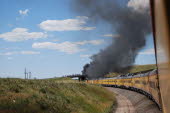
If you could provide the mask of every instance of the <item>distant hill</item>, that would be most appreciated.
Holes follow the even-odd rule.
[[[156,64],[150,64],[146,65],[135,65],[130,71],[129,69],[129,73],[134,73],[143,71],[152,69],[156,69]],[[108,77],[115,77],[115,76],[123,74],[124,73],[111,73],[105,76]]]
[[[130,71],[130,73],[133,73],[143,71],[152,69],[156,69],[156,64],[151,64],[147,65],[137,65],[133,67]]]

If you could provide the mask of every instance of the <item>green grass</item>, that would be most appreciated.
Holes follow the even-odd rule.
[[[100,86],[91,85],[83,83],[74,82],[74,81],[67,78],[55,78],[57,79],[36,80],[32,80],[12,79],[0,79],[0,113],[108,113],[111,109],[111,105],[115,106],[116,102],[115,97],[112,92],[110,92],[104,88]]]
[[[138,72],[152,69],[156,69],[156,64],[151,64],[147,65],[137,65],[133,67],[130,71],[130,73],[134,73]]]
[[[129,73],[134,73],[143,71],[152,69],[156,69],[156,64],[151,64],[147,65],[136,65],[132,67],[129,71]],[[111,73],[105,76],[108,77],[114,77],[118,75],[125,74],[127,73]]]

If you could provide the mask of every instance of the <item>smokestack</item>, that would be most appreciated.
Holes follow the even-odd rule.
[[[73,0],[73,7],[74,11],[78,12],[82,15],[83,14],[88,16],[91,20],[95,21],[95,23],[100,22],[106,22],[110,25],[111,29],[110,30],[114,33],[118,34],[120,38],[113,38],[111,45],[110,45],[106,48],[102,50],[97,54],[93,55],[91,58],[92,60],[89,65],[86,69],[85,71],[89,78],[93,78],[102,77],[110,72],[124,73],[129,71],[128,70],[134,65],[135,59],[140,49],[145,46],[145,37],[151,33],[151,23],[149,9],[149,1],[147,7],[145,7],[144,3],[150,0],[130,0],[125,3],[123,3],[127,1],[122,2],[122,0]],[[133,2],[135,2],[138,1],[142,3],[141,6],[134,6]]]

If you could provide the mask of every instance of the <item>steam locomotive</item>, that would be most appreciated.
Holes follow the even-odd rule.
[[[85,82],[92,84],[99,84],[105,86],[114,87],[123,88],[135,91],[141,93],[145,95],[156,103],[161,110],[161,100],[159,87],[158,78],[157,70],[156,69],[154,70],[150,70],[138,73],[128,74],[124,75],[120,75],[117,77],[111,78],[107,78],[92,80],[88,80]]]

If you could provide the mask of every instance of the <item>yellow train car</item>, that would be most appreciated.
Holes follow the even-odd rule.
[[[158,83],[158,79],[157,75],[153,73],[153,75],[152,73],[149,77],[149,91],[153,98],[156,102],[157,104],[158,102],[159,106],[161,106],[161,102],[160,98],[161,100],[160,96],[160,92]]]
[[[149,93],[149,76],[148,78],[149,73],[144,73],[146,74],[140,74],[133,78],[132,79],[132,85],[135,89],[136,87],[136,90],[140,91],[140,92],[145,94],[146,93],[150,94]]]
[[[106,78],[105,80],[101,80],[103,81],[103,85],[108,85],[108,80]]]
[[[112,80],[111,79],[107,79],[107,82],[108,86],[112,84]]]
[[[95,84],[99,84],[105,86],[111,86],[115,87],[124,88],[136,91],[143,94],[147,96],[155,102],[156,102],[159,107],[161,107],[160,94],[158,84],[157,71],[155,70],[154,70],[147,72],[143,73],[139,73],[132,76],[126,75],[122,75],[122,77],[109,78],[96,80],[88,80],[87,83]]]
[[[98,84],[102,84],[101,85],[103,84],[103,80],[98,80]]]
[[[138,90],[142,90],[142,84],[140,82],[142,81],[139,81],[143,78],[139,77],[135,77],[133,78],[132,79],[133,85],[133,89],[134,87],[136,91],[136,88]]]
[[[110,86],[115,85],[115,80],[113,79],[108,79],[108,83]]]
[[[141,82],[142,85],[143,83],[142,87],[142,91],[143,90],[148,93],[149,93],[150,89],[149,91],[149,77],[147,76],[143,76]]]
[[[124,86],[126,86],[126,88],[131,88],[132,86],[132,78],[128,78],[124,79]]]
[[[117,79],[116,82],[117,80],[116,85],[116,86],[121,87],[123,86],[123,79]]]

